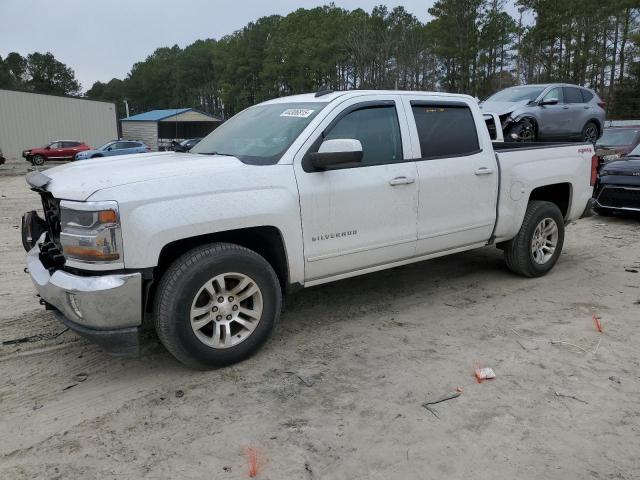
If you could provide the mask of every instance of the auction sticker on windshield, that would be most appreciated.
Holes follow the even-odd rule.
[[[310,116],[314,111],[313,109],[288,109],[286,110],[279,115],[282,117],[291,117],[306,118]]]

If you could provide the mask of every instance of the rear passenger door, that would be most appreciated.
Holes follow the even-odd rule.
[[[498,185],[497,164],[490,140],[478,111],[475,117],[469,104],[462,101],[443,101],[406,97],[404,101],[409,120],[409,128],[412,133],[413,152],[421,152],[416,160],[419,183],[419,198],[417,228],[417,255],[424,255],[486,242],[491,236],[496,218],[496,208]]]
[[[568,125],[568,136],[572,137],[581,138],[582,130],[588,119],[589,113],[589,106],[584,101],[581,90],[576,87],[563,87],[563,91],[571,120]]]

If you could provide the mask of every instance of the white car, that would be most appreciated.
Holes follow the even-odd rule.
[[[544,275],[555,265],[562,249],[566,225],[587,213],[597,167],[592,144],[538,145],[492,143],[482,114],[472,97],[454,94],[388,91],[323,92],[274,99],[247,109],[221,125],[189,153],[159,152],[79,162],[27,175],[28,184],[42,196],[45,219],[30,211],[23,218],[23,242],[28,252],[27,267],[42,301],[66,325],[114,353],[131,354],[138,350],[138,331],[145,320],[152,321],[162,343],[178,359],[193,367],[210,367],[238,362],[256,351],[272,331],[281,311],[282,293],[492,244],[504,250],[508,268],[529,278]]]

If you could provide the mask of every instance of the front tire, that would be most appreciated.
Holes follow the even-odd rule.
[[[564,240],[564,220],[560,210],[554,203],[543,201],[531,201],[528,205],[522,225],[517,235],[505,245],[505,258],[507,266],[514,273],[528,277],[541,277],[550,271],[557,261],[561,253]]]
[[[37,155],[32,156],[31,161],[34,166],[42,166],[45,162],[45,157],[37,154]]]
[[[513,125],[509,130],[508,136],[510,141],[521,142],[526,143],[535,142],[537,137],[536,132],[536,127],[533,121],[527,118],[523,118]]]
[[[268,262],[255,252],[237,245],[225,243],[215,243],[193,249],[180,257],[171,265],[160,281],[155,301],[155,326],[159,339],[169,352],[186,365],[195,368],[212,368],[240,362],[255,353],[270,336],[280,315],[282,300],[281,288],[276,273]]]

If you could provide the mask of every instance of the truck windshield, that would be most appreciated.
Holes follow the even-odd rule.
[[[598,146],[616,146],[629,145],[633,143],[637,135],[639,130],[615,129],[605,129],[603,135],[597,143]]]
[[[190,152],[197,154],[214,154],[234,156],[246,163],[261,165],[275,164],[302,131],[321,110],[325,107],[327,103],[279,103],[255,106],[244,110],[227,121],[198,143]]]
[[[520,86],[518,87],[511,87],[496,93],[488,98],[485,102],[519,102],[524,100],[533,101],[541,94],[546,87],[534,86]]]

